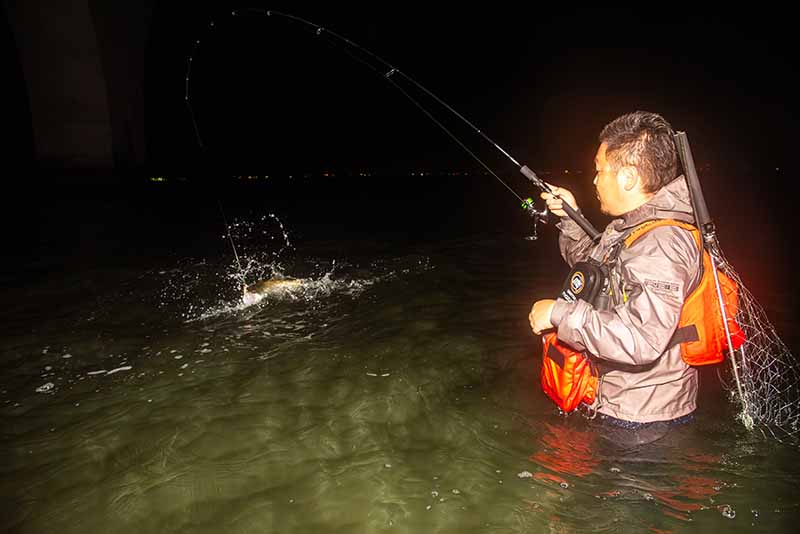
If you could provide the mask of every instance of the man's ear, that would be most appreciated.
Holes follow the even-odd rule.
[[[634,190],[641,183],[641,178],[637,169],[633,166],[623,166],[620,170],[617,177],[619,181],[620,187],[629,192]]]

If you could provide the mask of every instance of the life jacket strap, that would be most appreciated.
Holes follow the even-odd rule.
[[[695,325],[693,324],[677,328],[667,346],[667,351],[673,347],[682,343],[686,343],[699,341],[699,334]]]
[[[642,223],[634,228],[624,239],[625,248],[629,248],[636,240],[644,234],[655,228],[663,226],[677,226],[686,230],[691,231],[700,249],[703,250],[702,239],[698,229],[694,225],[672,219],[654,219]]]

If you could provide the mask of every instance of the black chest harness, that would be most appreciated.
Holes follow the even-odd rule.
[[[592,258],[575,263],[564,282],[559,297],[568,302],[582,300],[588,303],[596,310],[609,310],[618,304],[622,303],[626,300],[621,280],[612,273],[622,250],[626,245],[625,240],[628,234],[623,234],[618,241],[610,246],[602,261]],[[586,352],[584,354],[594,367],[599,376],[614,370],[620,370],[630,372],[639,372],[648,370],[655,366],[657,361],[642,365],[635,365],[609,361],[601,359],[590,353]]]

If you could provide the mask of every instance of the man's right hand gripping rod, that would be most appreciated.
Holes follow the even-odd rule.
[[[576,222],[587,234],[595,242],[601,235],[586,218],[573,208],[568,203],[564,202],[562,208],[572,220]],[[530,180],[535,185],[544,192],[552,194],[552,189],[543,181],[527,166],[522,166],[519,171]]]

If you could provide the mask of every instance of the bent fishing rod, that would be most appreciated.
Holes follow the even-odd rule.
[[[405,80],[432,99],[477,133],[513,163],[524,176],[543,192],[550,194],[557,198],[562,198],[553,193],[553,189],[536,175],[527,165],[522,165],[513,157],[482,131],[440,98],[406,74],[375,54],[352,41],[326,28],[294,15],[260,8],[245,8],[232,11],[231,16],[251,15],[280,18],[299,23],[318,36],[330,36],[334,44],[342,45],[345,53],[383,78],[408,99],[507,189],[520,201],[522,207],[534,220],[534,234],[530,239],[536,239],[536,226],[539,221],[544,221],[547,214],[547,209],[537,210],[531,198],[524,199],[519,195],[440,121],[416,99],[398,84],[395,80],[400,78]],[[190,99],[190,76],[193,57],[201,41],[196,40],[192,54],[188,59],[185,81],[185,98],[199,146],[204,147],[195,118]],[[567,215],[583,229],[592,240],[597,240],[600,234],[584,216],[565,201],[562,208]],[[216,27],[212,21],[209,28]],[[367,60],[377,62],[376,66]]]

